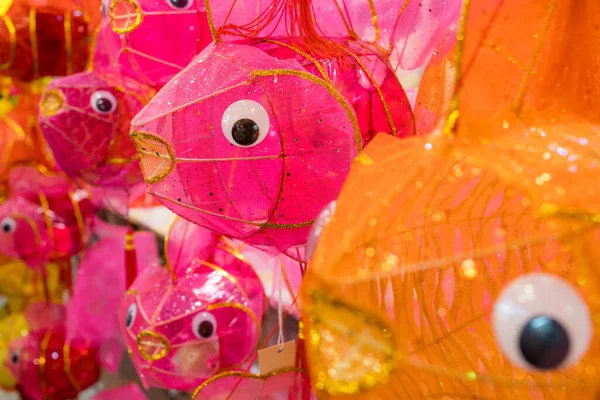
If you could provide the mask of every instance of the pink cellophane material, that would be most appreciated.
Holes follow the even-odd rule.
[[[116,372],[119,366],[121,358],[124,352],[120,331],[118,318],[115,312],[126,289],[125,279],[125,240],[126,232],[118,232],[109,238],[102,240],[88,248],[81,259],[72,296],[68,304],[67,317],[67,339],[83,338],[87,340],[98,348],[103,365],[112,372]],[[142,271],[146,268],[159,266],[158,251],[154,235],[150,232],[136,232],[134,238],[138,272]]]
[[[49,328],[33,332],[27,336],[11,343],[6,361],[8,366],[18,383],[18,388],[24,398],[32,400],[66,400],[76,398],[78,393],[96,383],[100,375],[100,370],[95,349],[83,340],[66,341],[66,331],[63,324]],[[39,364],[40,357],[44,357],[45,363]]]
[[[101,68],[108,63],[114,66],[120,66],[129,74],[155,87],[160,87],[181,70],[205,47],[212,41],[203,0],[187,0],[188,7],[182,9],[172,5],[178,3],[183,5],[186,1],[172,2],[168,0],[103,0],[103,6],[106,15],[99,34],[95,60],[96,67]]]
[[[216,373],[234,368],[244,368],[256,349],[260,335],[260,324],[264,310],[264,292],[260,281],[252,269],[235,250],[222,239],[215,244],[212,238],[207,245],[213,249],[209,258],[194,258],[190,264],[179,265],[175,255],[178,249],[168,243],[171,272],[166,268],[149,268],[138,277],[124,298],[119,310],[119,316],[122,332],[136,368],[144,385],[181,390],[191,390]],[[169,238],[182,238],[188,235],[176,233],[179,229],[186,230],[190,223],[180,219],[171,230]],[[181,257],[180,261],[187,262],[188,257]]]
[[[306,9],[313,9],[318,33],[327,38],[347,38],[354,37],[366,42],[375,44],[391,57],[394,65],[403,70],[411,70],[425,65],[432,57],[442,57],[455,41],[458,18],[462,2],[449,0],[431,0],[415,1],[393,0],[315,0],[295,2],[307,4],[299,7],[299,12],[306,13]],[[281,15],[288,5],[285,0],[211,0],[210,3],[212,20],[218,33],[225,39],[234,40],[235,36],[278,38],[301,33],[294,30],[291,15]]]
[[[323,82],[316,83],[309,77],[315,77],[294,60],[279,60],[254,47],[222,44],[210,47],[200,54],[184,72],[168,84],[132,121],[132,135],[141,157],[142,168],[150,191],[166,206],[185,218],[219,233],[277,253],[304,243],[310,225],[320,210],[336,196],[362,141],[354,110]],[[263,105],[271,125],[263,141],[255,147],[246,148],[232,145],[221,128],[223,115],[228,107],[239,100],[251,100]],[[289,73],[274,73],[274,69],[287,69]],[[252,70],[268,76],[253,76]],[[228,71],[226,77],[218,71]]]
[[[88,241],[94,217],[94,210],[89,200],[87,191],[75,188],[66,177],[59,175],[44,175],[34,168],[21,167],[13,169],[9,183],[11,195],[0,207],[0,252],[10,257],[19,258],[32,267],[36,268],[51,260],[66,259],[79,252]]]
[[[102,391],[92,396],[90,400],[145,400],[148,398],[145,394],[137,384],[134,383],[124,386],[112,389]]]
[[[301,265],[297,259],[305,259],[304,248],[298,248],[294,259],[282,254],[274,256],[268,254],[256,248],[245,245],[241,242],[234,242],[234,246],[238,248],[240,252],[254,268],[262,283],[269,301],[270,306],[274,309],[278,309],[280,300],[281,300],[282,310],[297,318],[299,317],[299,305],[296,299],[302,279],[302,269]]]
[[[293,368],[274,371],[266,375],[256,375],[240,373],[234,375],[227,373],[215,377],[197,390],[193,398],[198,400],[205,399],[215,399],[226,398],[232,400],[281,400],[285,399],[306,400],[310,400],[316,398],[311,392],[310,387],[310,381],[308,375],[300,369]]]
[[[131,78],[123,76],[119,70],[104,70],[101,76],[95,72],[86,72],[53,80],[48,86],[42,97],[40,105],[40,125],[49,144],[60,169],[73,178],[79,178],[92,185],[110,187],[127,188],[142,181],[134,145],[128,136],[130,122],[133,117],[153,95],[153,90]],[[99,103],[104,109],[98,109]]]
[[[63,75],[83,71],[87,65],[90,52],[89,49],[99,11],[99,0],[88,1],[85,8],[71,0],[15,0],[1,4],[3,22],[0,26],[0,74],[28,82],[41,77]]]

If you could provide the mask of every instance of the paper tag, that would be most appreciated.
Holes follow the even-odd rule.
[[[296,341],[284,342],[282,351],[280,351],[280,345],[275,345],[258,351],[258,356],[259,370],[261,375],[269,374],[271,372],[281,369],[295,366],[296,362],[296,357],[297,345]]]

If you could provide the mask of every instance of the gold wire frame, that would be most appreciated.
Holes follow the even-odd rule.
[[[135,0],[112,0],[109,11],[111,26],[114,32],[118,34],[123,34],[131,32],[139,27],[142,22],[143,18],[143,13],[138,2]],[[119,27],[116,22],[118,19],[122,19],[122,17],[115,14],[115,9],[118,4],[127,4],[132,7],[133,14],[129,14],[125,16],[127,18],[125,27]],[[129,23],[129,19],[130,15],[134,17],[133,22]]]

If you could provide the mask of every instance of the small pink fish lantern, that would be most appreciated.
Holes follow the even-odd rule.
[[[139,163],[134,145],[128,136],[130,122],[133,117],[152,97],[154,90],[123,74],[119,70],[103,69],[101,74],[94,72],[85,72],[53,80],[43,93],[40,105],[40,125],[49,144],[60,169],[74,179],[81,179],[90,185],[115,188],[128,188],[143,181],[139,168]]]
[[[123,299],[119,311],[121,327],[130,354],[144,385],[181,390],[192,390],[215,374],[227,370],[245,368],[256,350],[260,334],[260,326],[265,307],[265,295],[260,281],[249,264],[221,238],[180,218],[172,228],[166,244],[167,268],[149,268],[139,276]]]
[[[203,0],[103,0],[104,19],[99,34],[98,41],[104,44],[104,54],[96,54],[96,62],[110,63],[114,66],[120,66],[129,71],[131,75],[157,88],[162,86],[172,77],[179,72],[205,47],[212,41]]]
[[[100,365],[97,358],[97,352],[86,340],[79,339],[70,341],[66,339],[66,331],[64,325],[59,324],[32,332],[27,336],[11,343],[6,362],[9,369],[17,381],[19,391],[23,398],[30,400],[66,400],[76,398],[79,393],[97,382],[100,376]]]
[[[9,183],[10,197],[0,205],[0,253],[10,257],[20,259],[33,268],[42,268],[47,262],[68,260],[86,246],[91,234],[91,229],[94,219],[94,209],[89,199],[89,193],[85,190],[76,188],[65,175],[55,174],[45,175],[33,167],[19,167],[12,170]]]

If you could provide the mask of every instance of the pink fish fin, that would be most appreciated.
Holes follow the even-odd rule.
[[[131,383],[126,385],[115,388],[102,391],[92,396],[90,400],[114,400],[118,399],[127,400],[146,400],[147,397],[143,391],[136,383]]]
[[[99,345],[99,353],[98,358],[101,365],[109,372],[115,374],[118,372],[124,353],[125,345],[121,337],[116,336],[108,339]]]
[[[165,250],[166,266],[174,276],[185,274],[187,269],[194,259],[206,260],[210,260],[217,244],[217,235],[210,231],[194,224],[178,216],[173,222],[165,239]]]
[[[299,368],[275,370],[266,375],[258,375],[241,372],[234,374],[227,372],[216,375],[196,390],[191,398],[197,400],[202,399],[225,398],[232,400],[247,400],[249,392],[253,394],[253,399],[261,400],[278,399],[288,399],[292,398],[300,400],[312,400],[315,396],[311,393],[309,377],[306,372]]]
[[[12,168],[9,178],[9,186],[11,189],[11,195],[16,196],[20,196],[28,198],[36,197],[41,193],[48,197],[53,197],[57,195],[61,195],[71,190],[75,190],[75,185],[65,174],[44,174],[34,167],[24,166]]]
[[[64,305],[44,302],[37,302],[29,305],[25,311],[25,318],[31,331],[35,331],[47,329],[64,323],[66,316],[66,309]]]

